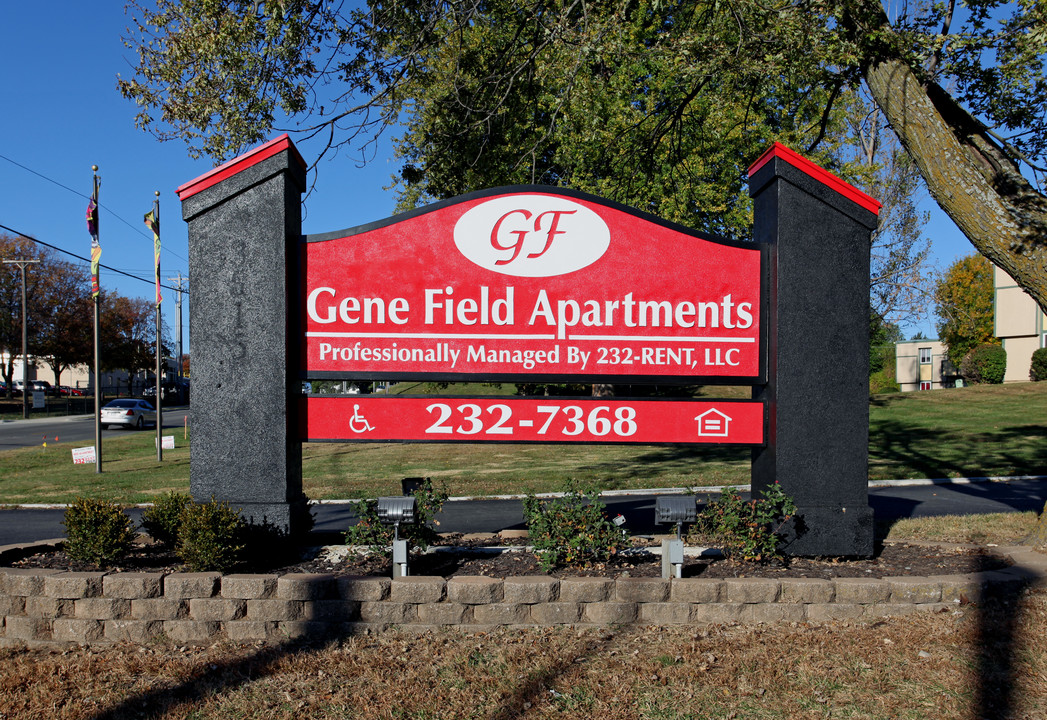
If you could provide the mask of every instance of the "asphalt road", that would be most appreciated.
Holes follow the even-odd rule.
[[[1047,478],[1033,480],[875,488],[870,489],[870,503],[878,520],[954,514],[974,514],[1041,510],[1047,500]],[[495,532],[503,529],[524,528],[521,502],[517,500],[448,501],[437,518],[440,531],[477,532]],[[65,536],[61,523],[64,509],[1,509],[0,514],[0,545],[31,542]],[[626,519],[625,527],[635,534],[663,533],[667,528],[653,524],[654,494],[604,498],[611,515],[622,514]],[[341,532],[352,523],[352,504],[324,504],[315,506],[316,532],[330,536]],[[140,519],[141,510],[130,510],[136,522]]]
[[[0,422],[0,451],[24,447],[38,446],[45,442],[84,442],[91,444],[94,440],[94,415],[79,415],[65,417],[32,419]],[[163,428],[182,428],[190,411],[187,407],[179,407],[163,408]],[[106,437],[117,437],[136,431],[120,428],[102,431],[103,442]],[[147,426],[146,431],[155,430],[152,426]]]

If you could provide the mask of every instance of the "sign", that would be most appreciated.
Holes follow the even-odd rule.
[[[313,397],[304,400],[302,441],[341,440],[373,442],[401,440],[430,442],[597,443],[714,443],[758,445],[764,443],[763,403],[737,401],[631,400],[608,398],[519,398],[383,397],[359,396],[351,397]]]
[[[90,447],[74,448],[72,450],[72,454],[73,464],[94,464],[96,461],[95,446],[88,446]]]
[[[175,450],[175,440],[174,436],[162,436],[161,441],[161,449],[166,450]],[[156,440],[154,438],[154,445],[156,444]]]
[[[46,399],[44,391],[34,390],[32,393],[33,409],[42,409],[46,408]]]
[[[462,379],[477,375],[500,380],[604,378],[686,382],[712,378],[752,382],[762,377],[761,290],[762,251],[754,243],[737,243],[698,234],[590,196],[529,187],[518,192],[507,188],[476,194],[360,228],[306,238],[303,262],[303,376],[311,378],[405,378]]]

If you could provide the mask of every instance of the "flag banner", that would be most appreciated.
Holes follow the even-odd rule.
[[[91,275],[92,297],[97,299],[100,291],[99,282],[99,268],[101,253],[101,248],[97,238],[93,238],[91,246]]]
[[[160,230],[159,220],[154,209],[144,215],[144,223],[149,227],[154,236],[154,267],[155,273],[156,305],[158,308],[162,301],[160,277],[160,255],[161,251]]]
[[[86,216],[87,225],[89,233],[92,237],[91,250],[91,278],[92,298],[97,300],[100,291],[99,276],[99,266],[101,254],[101,248],[99,242],[99,216],[97,199],[98,195],[98,185],[97,178],[95,178],[95,185],[87,207]]]
[[[96,196],[92,195],[87,206],[86,217],[87,225],[89,233],[92,237],[98,237],[98,208]]]

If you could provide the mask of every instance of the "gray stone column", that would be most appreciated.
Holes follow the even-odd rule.
[[[299,360],[299,321],[296,315],[302,192],[305,184],[305,164],[286,135],[256,149],[179,188],[184,218],[188,223],[191,290],[190,320],[192,335],[192,453],[190,475],[191,493],[196,501],[224,500],[254,523],[269,522],[292,532],[305,527],[308,517],[301,477],[301,444],[298,438]]]
[[[879,204],[779,145],[750,170],[750,192],[754,200],[754,240],[766,244],[769,267],[765,286],[768,384],[754,388],[753,398],[766,403],[768,443],[752,452],[752,481],[754,494],[776,481],[797,503],[800,517],[785,552],[800,556],[870,556],[873,551],[873,515],[868,503],[868,360],[870,243]]]

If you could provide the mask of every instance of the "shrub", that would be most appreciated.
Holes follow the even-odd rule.
[[[994,384],[999,384],[1003,382],[1006,368],[1006,352],[1002,346],[988,343],[977,346],[967,353],[961,362],[960,373],[968,383],[975,384],[981,383]]]
[[[118,505],[102,500],[79,498],[65,511],[63,523],[67,532],[66,552],[72,559],[104,566],[115,564],[130,552],[135,538],[134,524]]]
[[[186,506],[192,503],[191,495],[184,493],[170,492],[162,495],[155,501],[152,507],[143,511],[142,526],[156,542],[173,549],[177,543],[182,512]]]
[[[300,558],[300,547],[287,531],[266,520],[261,523],[243,523],[240,536],[242,547],[241,558],[245,563],[254,568],[276,567],[293,562]]]
[[[1030,370],[1030,379],[1033,381],[1040,381],[1047,380],[1047,348],[1040,348],[1033,352]]]
[[[433,526],[439,524],[434,520],[449,495],[442,489],[435,489],[430,478],[425,478],[418,488],[411,493],[416,499],[417,524],[400,525],[400,538],[411,540],[424,550],[437,539],[437,533]],[[376,498],[367,498],[357,503],[355,514],[358,521],[345,532],[345,542],[349,545],[366,546],[375,549],[386,547],[392,543],[394,536],[394,527],[381,522],[378,516]]]
[[[191,503],[185,506],[180,517],[180,528],[175,552],[191,572],[215,571],[227,571],[241,561],[244,549],[243,540],[245,525],[237,512],[229,508],[227,503],[219,503],[213,499],[208,503]]]
[[[871,374],[869,380],[869,394],[900,392],[900,386],[897,382],[894,376],[893,367],[891,372],[881,371]]]
[[[703,510],[699,517],[698,529],[714,536],[723,546],[723,550],[728,556],[756,562],[767,562],[781,559],[782,527],[796,514],[796,507],[792,499],[785,494],[778,483],[774,483],[763,492],[762,496],[743,501],[736,491],[725,487],[719,499],[711,501]]]
[[[557,566],[569,565],[576,566],[607,559],[619,551],[624,542],[622,532],[606,517],[605,507],[594,488],[580,491],[571,481],[562,497],[549,500],[540,500],[531,494],[526,497],[523,506],[530,539],[541,567],[545,572]]]

